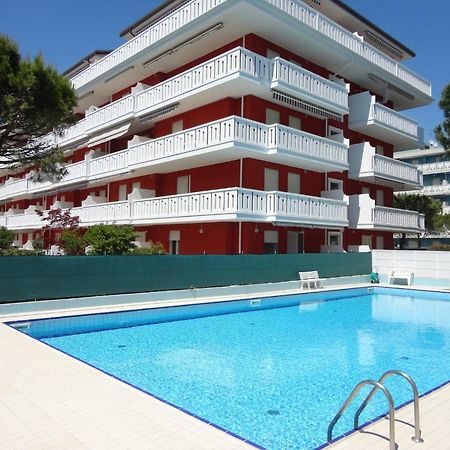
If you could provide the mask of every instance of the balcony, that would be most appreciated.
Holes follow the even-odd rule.
[[[395,159],[376,154],[376,149],[368,143],[350,145],[349,153],[349,178],[363,181],[371,183],[378,183],[392,187],[397,190],[416,189],[421,189],[423,186],[423,175],[417,167]]]
[[[138,85],[132,93],[100,108],[91,107],[86,112],[86,117],[57,138],[57,144],[63,147],[74,144],[77,140],[84,143],[89,139],[88,144],[93,146],[102,139],[107,140],[125,133],[132,123],[149,122],[163,115],[177,114],[220,99],[226,96],[239,96],[252,94],[273,101],[272,89],[288,94],[299,102],[299,109],[302,110],[301,102],[306,102],[308,111],[321,117],[338,117],[348,113],[348,93],[345,86],[328,80],[280,58],[271,60],[242,48],[236,48],[152,87]],[[110,135],[101,135],[107,130],[112,130]],[[280,103],[285,104],[281,98]]]
[[[11,177],[6,180],[4,184],[0,185],[0,199],[13,198],[19,196],[26,195],[28,191],[29,180],[25,178],[17,178]]]
[[[341,85],[326,79],[314,73],[304,69],[300,66],[278,57],[273,59],[272,68],[272,74],[271,87],[272,89],[301,99],[329,111],[338,118],[342,115],[348,114],[348,93],[345,84]]]
[[[79,216],[81,226],[89,226],[99,223],[108,223],[142,225],[173,224],[205,222],[236,222],[240,221],[277,223],[296,225],[330,227],[344,227],[348,225],[347,212],[347,204],[339,201],[277,191],[269,192],[238,188],[223,189],[163,197],[148,198],[139,200],[97,204],[72,209],[72,215]],[[14,230],[29,230],[42,227],[41,217],[35,214],[19,214],[10,216],[0,216],[0,224]]]
[[[362,194],[358,195],[353,195],[349,196],[349,228],[369,230],[376,230],[396,232],[425,232],[425,227],[424,215],[417,212],[386,207],[376,206],[374,200],[370,198],[369,194]]]
[[[364,92],[349,97],[349,101],[350,111],[348,121],[349,128],[389,143],[394,144],[395,150],[400,150],[418,146],[419,141],[423,140],[416,122],[401,114],[391,109],[376,102],[375,97],[368,92]]]
[[[28,179],[14,180],[0,187],[0,199],[27,197],[50,190],[60,189],[82,183],[92,183],[108,177],[110,182],[112,177],[137,176],[151,172],[165,173],[243,158],[253,158],[321,172],[348,170],[348,145],[278,124],[268,125],[235,116],[231,116],[196,127],[135,145],[130,141],[129,148],[111,154],[103,155],[92,152],[86,155],[86,160],[65,166],[68,172],[62,180],[56,183],[46,182],[38,183]]]
[[[238,30],[258,34],[320,65],[329,68],[334,74],[339,67],[341,75],[356,82],[381,95],[384,88],[378,79],[395,88],[391,90],[397,109],[404,109],[431,102],[431,86],[429,82],[327,17],[299,0],[250,0],[243,2],[228,0],[191,0],[172,11],[115,50],[73,77],[72,82],[81,97],[95,89],[96,104],[100,104],[107,100],[108,93],[104,86],[106,82],[116,91],[126,86],[130,80],[142,79],[146,76],[145,65],[151,61],[153,72],[168,71],[233,40],[242,35]],[[206,35],[214,32],[214,38],[208,39]],[[408,96],[401,95],[401,91],[408,92]],[[278,33],[282,27],[284,33]]]
[[[450,172],[450,161],[438,161],[440,162],[429,163],[418,165],[418,169],[422,171],[424,175]]]
[[[417,192],[416,191],[408,192],[406,193],[415,193],[422,194],[428,196],[434,196],[438,197],[442,196],[446,196],[450,195],[450,183],[445,180],[441,183],[443,184],[436,185],[424,186],[423,189]]]

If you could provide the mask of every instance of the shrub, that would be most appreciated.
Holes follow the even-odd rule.
[[[130,255],[162,255],[166,254],[164,247],[160,242],[156,242],[156,243],[151,246],[152,247],[135,248],[131,251]]]
[[[131,225],[126,225],[122,226],[114,225],[98,224],[100,225],[95,225],[88,229],[87,233],[85,235],[86,244],[88,244],[90,248],[89,255],[122,255],[127,253],[132,250],[135,246],[133,242],[136,238],[136,233]]]
[[[13,247],[10,247],[6,249],[0,249],[0,256],[37,256],[42,255],[42,251],[21,249]]]
[[[32,242],[34,250],[40,252],[42,252],[44,248],[44,241],[42,237],[38,237],[40,238],[37,238]]]
[[[9,248],[12,244],[14,240],[14,233],[6,228],[4,227],[0,227],[0,250],[3,250]]]
[[[59,247],[64,251],[65,255],[72,256],[85,255],[86,240],[83,234],[83,231],[77,228],[73,229],[67,229],[62,231],[59,241]]]

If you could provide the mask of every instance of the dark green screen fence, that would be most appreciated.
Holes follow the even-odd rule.
[[[25,257],[0,257],[0,302],[62,298],[111,294],[205,287],[287,281],[298,279],[298,271],[318,270],[321,277],[326,277],[367,274],[371,273],[371,253],[348,253],[343,254],[247,255],[193,255],[66,257],[29,256]]]

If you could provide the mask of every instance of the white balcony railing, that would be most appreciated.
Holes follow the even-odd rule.
[[[441,173],[450,172],[450,161],[440,161],[438,162],[428,163],[419,165],[417,166],[419,170],[421,170],[424,174],[428,174]]]
[[[353,34],[324,15],[299,0],[260,0],[260,3],[270,4],[278,10],[297,20],[301,26],[309,32],[313,30],[321,36],[325,36],[346,51],[355,54],[386,72],[398,78],[426,95],[431,96],[431,84],[426,80]],[[236,2],[229,0],[191,0],[160,19],[136,36],[112,52],[88,67],[71,79],[76,90],[93,81],[98,77],[118,70],[127,61],[141,54],[159,41],[163,40],[187,25],[198,21],[217,7],[228,2],[231,8]]]
[[[421,137],[419,128],[416,122],[400,113],[376,102],[376,98],[366,91],[349,97],[349,104],[350,110],[348,118],[348,127],[351,129],[390,143],[394,144],[396,149],[403,149],[417,146]]]
[[[359,229],[374,229],[390,231],[405,232],[421,232],[425,231],[424,215],[420,214],[415,211],[404,210],[376,205],[374,200],[370,198],[369,194],[362,194],[358,195],[353,195],[349,196],[349,227]]]
[[[403,133],[409,135],[414,139],[418,139],[418,126],[416,122],[401,114],[385,106],[375,102],[372,107],[373,109],[370,114],[373,118],[373,120],[381,123],[390,128],[394,130],[398,130]]]
[[[374,155],[373,162],[374,172],[376,176],[389,178],[395,180],[397,180],[401,183],[421,187],[423,184],[423,176],[422,172],[412,165],[387,157],[380,155]]]
[[[361,180],[374,183],[384,180],[386,185],[394,187],[396,189],[416,188],[417,189],[423,187],[423,176],[421,172],[416,166],[384,156],[376,154],[376,149],[367,143],[355,144],[351,145],[349,149],[349,178]]]
[[[137,95],[135,109],[137,113],[148,113],[150,109],[160,107],[167,103],[171,103],[181,97],[190,95],[200,88],[203,90],[213,83],[223,80],[234,74],[243,74],[252,78],[268,87],[271,71],[271,60],[243,48],[237,48],[211,59],[168,80],[147,89]]]
[[[81,226],[88,226],[98,223],[141,224],[204,222],[230,221],[279,222],[290,224],[299,224],[323,226],[343,227],[348,225],[347,206],[345,202],[323,198],[280,192],[269,192],[238,188],[225,189],[130,201],[113,202],[73,208],[72,215],[79,216]],[[0,216],[0,223],[11,229],[32,229],[41,228],[42,224],[41,219],[37,214],[18,214],[9,216]]]
[[[394,228],[419,231],[425,231],[424,215],[420,214],[415,211],[410,211],[392,208],[378,206],[372,209],[372,220],[375,227],[379,226],[384,227],[388,226]]]
[[[65,130],[61,135],[57,135],[55,138],[56,143],[61,146],[65,145],[69,145],[87,136],[86,135],[86,124],[87,120],[85,118],[80,120],[75,124]]]
[[[347,145],[322,137],[277,124],[267,125],[236,116],[232,116],[153,140],[113,153],[97,157],[88,157],[83,161],[65,166],[68,172],[61,181],[53,184],[49,182],[38,183],[25,179],[13,181],[0,187],[0,199],[23,195],[35,194],[41,191],[58,188],[83,181],[97,180],[103,177],[129,172],[136,168],[153,166],[155,170],[177,158],[192,157],[194,152],[201,152],[198,156],[198,165],[203,164],[205,152],[222,152],[224,161],[229,159],[229,149],[233,147],[240,150],[241,154],[250,156],[258,150],[264,158],[277,162],[284,162],[287,155],[296,167],[311,167],[321,171],[342,171],[348,167],[348,149]]]
[[[11,198],[17,195],[22,195],[27,192],[29,182],[26,178],[22,178],[18,179],[10,178],[2,185],[0,185],[0,198]]]
[[[100,108],[93,108],[86,111],[86,117],[69,130],[62,136],[57,138],[58,145],[63,146],[67,143],[73,144],[77,134],[79,140],[84,140],[98,132],[134,118],[145,118],[150,114],[171,106],[185,98],[199,93],[203,93],[217,83],[230,81],[233,76],[238,76],[245,80],[250,79],[257,83],[251,84],[260,92],[261,86],[266,89],[268,97],[272,98],[271,87],[276,84],[278,90],[288,92],[315,104],[323,106],[339,115],[348,113],[348,93],[345,87],[303,69],[282,59],[278,58],[271,60],[248,50],[238,47],[200,64],[195,67],[154,86],[134,92]]]
[[[450,195],[450,183],[444,181],[441,185],[437,185],[425,186],[421,192],[422,193],[433,196],[434,195],[438,196],[441,195]]]
[[[100,108],[94,110],[86,115],[86,127],[85,131],[88,132],[100,128],[106,128],[111,126],[117,122],[115,121],[122,121],[132,117],[135,108],[134,101],[134,95],[130,94]]]
[[[308,100],[315,103],[328,108],[333,109],[344,114],[348,114],[348,92],[346,88],[332,81],[328,80],[293,63],[278,57],[273,59],[272,87],[279,90],[286,90],[290,93],[295,95],[297,90],[305,93]]]
[[[119,66],[126,61],[169,35],[202,16],[217,6],[228,0],[192,0],[187,3],[173,12],[168,14],[151,26],[104,57],[88,67],[83,71],[71,78],[73,85],[77,89]]]

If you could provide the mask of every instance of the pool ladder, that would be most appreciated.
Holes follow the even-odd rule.
[[[387,388],[383,384],[386,379],[394,375],[398,375],[408,381],[411,386],[414,396],[414,417],[415,435],[411,438],[415,443],[420,443],[424,442],[421,436],[419,412],[419,397],[417,385],[409,375],[403,372],[396,370],[390,370],[383,374],[378,381],[369,379],[364,380],[357,384],[334,418],[329,425],[327,433],[327,439],[328,443],[332,443],[332,434],[334,426],[362,388],[367,385],[372,385],[373,387],[371,391],[356,412],[354,418],[354,430],[360,429],[359,424],[359,417],[369,402],[378,390],[381,390],[387,398],[389,406],[389,434],[390,450],[396,450],[395,435],[395,410],[394,401],[392,395]]]

